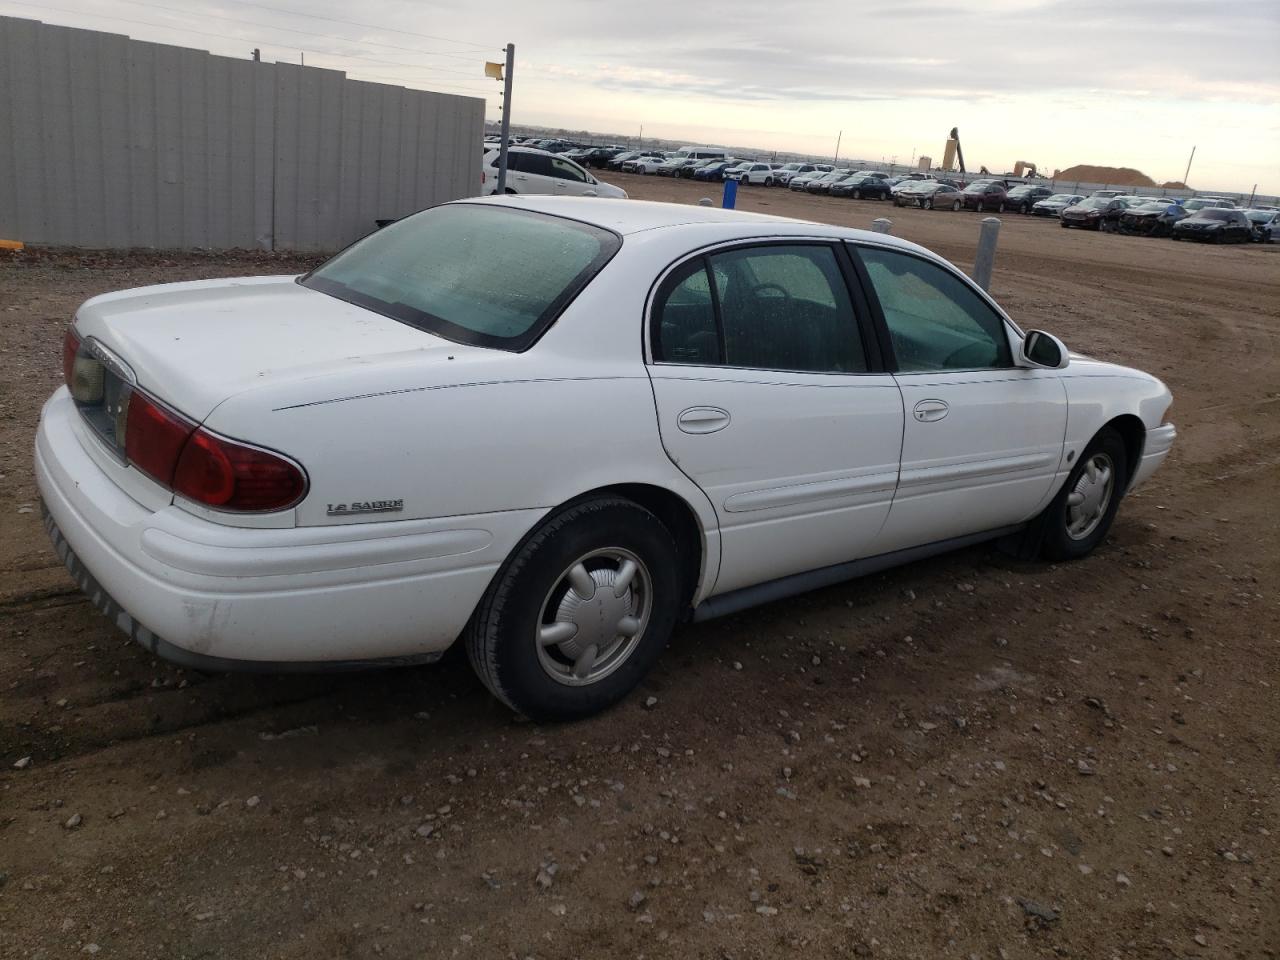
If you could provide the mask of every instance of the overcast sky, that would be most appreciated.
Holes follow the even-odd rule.
[[[529,123],[652,136],[695,142],[831,153],[842,130],[841,156],[904,163],[920,152],[940,159],[948,129],[959,126],[968,166],[1003,171],[1022,159],[1049,171],[1079,163],[1133,166],[1160,181],[1181,179],[1193,144],[1192,187],[1280,193],[1280,0],[971,0],[962,4],[937,0],[731,0],[594,0],[468,3],[431,0],[58,0],[40,3],[0,0],[0,12],[243,56],[260,46],[264,58],[344,69],[352,77],[485,97],[490,119],[499,116],[498,83],[481,79],[483,60],[498,59],[507,40],[517,44],[513,121]]]

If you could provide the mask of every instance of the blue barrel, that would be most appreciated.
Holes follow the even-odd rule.
[[[735,209],[736,197],[739,185],[737,180],[726,179],[724,183],[724,187],[722,203],[722,207],[726,209]]]

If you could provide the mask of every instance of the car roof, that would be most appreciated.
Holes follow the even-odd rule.
[[[936,254],[911,242],[886,234],[789,218],[707,206],[593,197],[562,197],[529,194],[469,198],[455,203],[496,204],[569,218],[604,228],[625,236],[653,230],[699,225],[722,225],[727,228],[758,227],[760,235],[825,237],[871,241],[921,253],[933,259],[940,259]],[[740,234],[742,230],[726,229],[726,238]]]

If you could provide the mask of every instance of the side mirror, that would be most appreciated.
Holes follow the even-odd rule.
[[[1025,367],[1051,369],[1063,369],[1069,364],[1069,353],[1063,342],[1054,336],[1043,331],[1033,330],[1027,333],[1021,345],[1019,365]]]

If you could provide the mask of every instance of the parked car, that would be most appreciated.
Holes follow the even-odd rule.
[[[658,165],[653,172],[659,176],[677,177],[681,175],[681,171],[690,167],[702,161],[692,158],[687,158],[673,157]]]
[[[1060,215],[1060,225],[1065,229],[1073,226],[1101,231],[1114,229],[1118,225],[1119,219],[1126,207],[1123,201],[1115,197],[1102,197],[1092,196],[1064,209]]]
[[[622,170],[626,172],[644,175],[654,174],[659,166],[665,163],[670,159],[667,155],[659,153],[643,154],[622,164]]]
[[[1197,197],[1183,201],[1184,208],[1193,213],[1206,208],[1234,209],[1236,205],[1232,200],[1226,198],[1208,197]]]
[[[891,189],[886,180],[865,174],[847,174],[827,183],[824,191],[835,197],[850,197],[854,199],[865,199],[884,200],[889,198]],[[812,183],[809,188],[814,193]],[[836,176],[834,173],[826,176]]]
[[[852,175],[852,170],[838,169],[812,178],[807,181],[805,187],[806,192],[813,194],[824,194],[829,193],[831,186]]]
[[[721,160],[702,158],[704,159],[695,159],[674,171],[677,178],[692,179],[698,171],[708,166],[725,162]]]
[[[79,307],[62,345],[66,381],[44,405],[35,443],[35,474],[51,539],[80,586],[122,631],[154,653],[196,670],[296,670],[429,662],[460,641],[485,686],[511,708],[537,721],[590,715],[624,698],[656,662],[678,621],[699,621],[914,559],[1001,537],[1022,556],[1061,561],[1088,556],[1107,536],[1123,497],[1151,477],[1174,443],[1168,388],[1152,375],[1073,354],[1050,333],[1023,330],[964,273],[928,250],[889,235],[694,206],[546,197],[501,197],[450,203],[413,214],[369,235],[305,275],[194,281],[99,295]]]
[[[1254,239],[1254,229],[1252,223],[1243,210],[1210,207],[1202,207],[1173,226],[1172,236],[1174,240],[1191,240],[1216,243],[1249,242]]]
[[[620,171],[623,163],[640,156],[640,151],[624,151],[617,154],[605,161],[606,168]]]
[[[900,206],[917,206],[923,209],[950,209],[957,212],[964,206],[958,187],[938,181],[916,181],[908,184],[904,184],[895,196],[895,203]]]
[[[1020,213],[1026,215],[1031,213],[1032,209],[1037,202],[1048,199],[1054,194],[1050,188],[1043,186],[1026,184],[1015,186],[1007,192],[1005,203],[1006,208],[1015,210]]]
[[[815,168],[815,170],[806,173],[793,176],[789,180],[787,185],[790,190],[797,191],[805,191],[808,183],[834,171],[832,170],[823,170]]]
[[[776,170],[774,176],[776,184],[784,186],[788,185],[792,177],[814,172],[816,168],[814,164],[799,162],[790,162],[784,164]]]
[[[725,180],[725,172],[736,165],[737,161],[711,161],[707,165],[696,170],[693,174],[693,178],[697,180],[719,182]]]
[[[564,196],[594,196],[626,199],[627,195],[621,188],[601,181],[576,163],[561,156],[539,149],[520,146],[508,148],[508,162],[506,194],[548,194]],[[499,149],[492,149],[486,152],[482,161],[481,188],[485,194],[497,193]]]
[[[1062,211],[1068,207],[1078,203],[1085,199],[1082,195],[1064,194],[1053,194],[1047,198],[1033,203],[1032,208],[1032,215],[1037,216],[1057,217],[1061,215]]]
[[[1280,212],[1273,208],[1255,208],[1244,211],[1253,226],[1255,241],[1262,243],[1266,243],[1280,240]]]
[[[753,162],[731,170],[726,173],[726,178],[736,180],[743,184],[761,185],[766,187],[773,186],[775,182],[775,170],[769,163],[761,162]]]
[[[1159,237],[1170,236],[1175,224],[1189,215],[1182,206],[1171,201],[1149,198],[1142,202],[1128,206],[1119,217],[1118,226],[1121,233]]]
[[[979,212],[990,211],[1002,212],[1005,207],[1007,192],[1005,187],[1002,183],[992,180],[980,180],[972,183],[961,191],[960,197],[965,207]]]
[[[581,161],[584,166],[599,168],[606,168],[610,160],[624,152],[619,148],[598,148],[588,150]]]
[[[1092,192],[1090,196],[1096,198],[1104,198],[1109,199],[1125,195],[1127,191],[1120,189],[1100,189]]]

